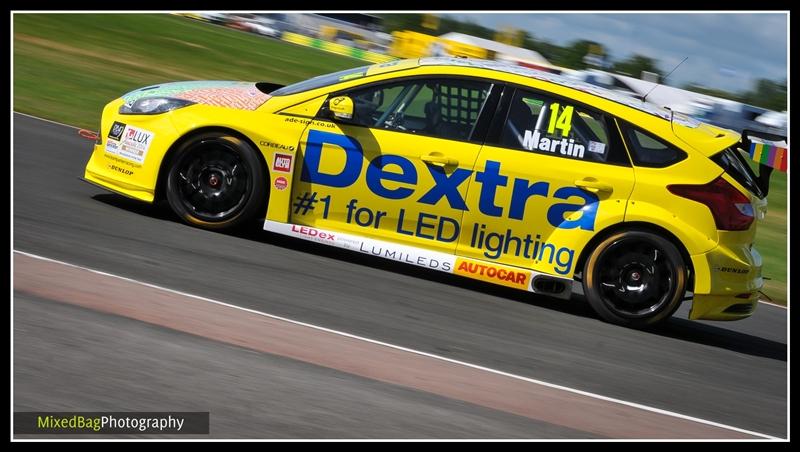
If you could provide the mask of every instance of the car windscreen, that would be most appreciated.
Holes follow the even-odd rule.
[[[289,95],[320,88],[341,82],[366,76],[367,70],[370,66],[362,66],[316,77],[293,84],[284,87],[267,94],[275,96]]]

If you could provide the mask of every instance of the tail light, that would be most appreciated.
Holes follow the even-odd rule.
[[[735,231],[748,229],[754,220],[754,210],[748,197],[720,176],[710,183],[703,185],[668,185],[667,189],[674,194],[706,205],[710,210],[714,218],[717,229]]]

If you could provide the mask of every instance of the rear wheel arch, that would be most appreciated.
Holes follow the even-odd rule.
[[[689,276],[687,286],[688,290],[693,291],[694,287],[694,270],[690,254],[684,245],[677,236],[666,229],[653,223],[641,222],[625,222],[607,227],[596,234],[581,251],[579,258],[574,268],[582,272],[585,262],[597,246],[610,236],[617,233],[632,231],[640,231],[653,233],[662,237],[668,240],[677,247],[689,271]],[[581,278],[585,277],[582,273]]]

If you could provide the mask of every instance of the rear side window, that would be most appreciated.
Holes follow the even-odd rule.
[[[686,158],[685,152],[662,140],[627,123],[623,123],[622,128],[627,141],[631,157],[635,165],[645,167],[663,168],[676,163]]]
[[[730,147],[715,155],[711,159],[721,167],[735,180],[748,189],[752,193],[760,198],[765,197],[757,182],[756,176],[742,155],[735,147]]]
[[[507,117],[502,129],[499,140],[500,146],[563,158],[597,162],[629,165],[623,149],[617,142],[616,134],[607,124],[607,118],[601,114],[563,100],[525,89],[517,89],[510,103]]]

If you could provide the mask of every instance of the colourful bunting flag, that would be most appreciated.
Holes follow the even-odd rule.
[[[768,166],[783,172],[786,172],[787,168],[788,154],[788,148],[771,145],[762,143],[752,142],[749,151],[751,159],[757,162]]]

